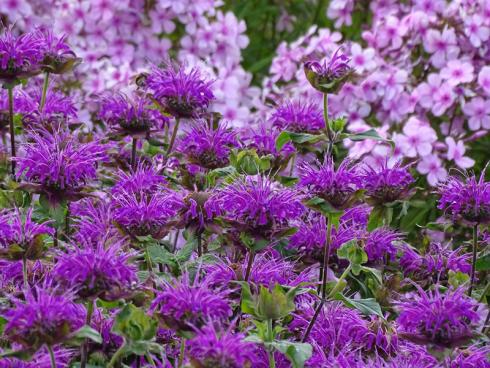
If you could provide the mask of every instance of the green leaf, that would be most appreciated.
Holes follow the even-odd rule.
[[[287,176],[280,176],[277,178],[280,183],[288,187],[293,186],[297,183],[299,179],[295,177]]]
[[[384,208],[379,206],[377,206],[372,209],[368,220],[367,229],[370,232],[375,229],[380,227],[383,226],[383,216]]]
[[[145,313],[143,309],[138,308],[132,304],[128,304],[116,315],[112,331],[115,333],[123,337],[130,342],[145,340],[151,340],[156,334],[158,324],[157,321]]]
[[[365,251],[358,245],[357,240],[354,239],[345,243],[337,250],[337,254],[339,258],[346,259],[353,265],[360,265],[365,263],[368,261],[368,257]]]
[[[382,312],[381,307],[378,302],[374,298],[360,299],[353,299],[346,297],[340,293],[335,293],[334,299],[342,301],[345,305],[351,308],[359,310],[362,313],[366,315],[376,315],[384,319],[383,313]]]
[[[457,288],[468,283],[470,279],[469,275],[460,271],[455,272],[451,270],[448,273],[448,283],[455,288]]]
[[[173,254],[163,247],[164,246],[158,245],[151,245],[147,247],[148,254],[153,264],[154,263],[159,263],[167,265],[173,267],[177,266],[177,262],[174,254]]]
[[[101,344],[103,340],[99,332],[87,325],[84,325],[70,336],[70,340],[77,340],[82,343],[85,339],[89,339],[99,344]]]
[[[275,144],[276,150],[279,151],[290,141],[297,144],[311,143],[315,143],[325,138],[323,135],[316,135],[304,133],[296,133],[287,131],[283,131],[277,136]]]
[[[318,197],[314,197],[309,200],[306,203],[307,206],[321,213],[325,216],[334,215],[338,217],[339,219],[342,214],[342,211],[336,209],[332,206],[326,201],[322,198]]]
[[[342,138],[347,138],[353,141],[363,141],[368,139],[372,140],[381,141],[387,142],[393,145],[393,142],[384,138],[379,135],[375,129],[371,129],[361,133],[351,134],[342,134]]]
[[[478,258],[475,264],[475,267],[477,271],[486,271],[490,270],[490,253],[487,254],[482,256]]]
[[[0,358],[16,358],[25,361],[30,361],[35,352],[33,349],[29,349],[15,350],[5,350],[1,352],[0,353]]]
[[[302,343],[294,342],[286,340],[276,340],[270,344],[270,345],[285,355],[292,364],[292,368],[303,368],[306,361],[311,357],[312,353],[312,346],[307,343]]]

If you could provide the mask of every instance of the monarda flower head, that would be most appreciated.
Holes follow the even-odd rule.
[[[247,147],[255,150],[259,156],[265,156],[270,155],[275,158],[271,166],[275,169],[285,168],[283,166],[287,164],[288,160],[295,152],[294,146],[289,142],[283,146],[279,151],[276,146],[276,141],[281,131],[273,127],[271,128],[262,123],[258,125],[258,127],[249,131],[244,134],[245,141]]]
[[[441,346],[452,347],[463,344],[473,337],[475,330],[480,319],[479,313],[475,310],[478,304],[471,298],[466,296],[462,288],[455,290],[449,290],[443,294],[437,290],[431,291],[425,291],[417,285],[418,294],[399,303],[399,307],[400,313],[397,321],[400,327],[399,331],[402,336],[415,342],[425,344],[430,343]]]
[[[35,191],[46,193],[53,199],[78,197],[80,192],[89,181],[96,178],[98,163],[106,159],[105,148],[97,142],[81,143],[73,133],[63,131],[51,133],[43,131],[41,132],[31,132],[22,147],[25,152],[24,156],[15,158],[18,164],[17,178],[23,178],[32,186]]]
[[[52,346],[62,342],[73,332],[83,325],[85,315],[83,307],[75,304],[72,300],[72,294],[68,292],[62,293],[57,289],[52,287],[48,282],[42,285],[29,290],[24,290],[24,300],[12,298],[14,305],[11,309],[7,309],[3,316],[6,318],[7,322],[4,332],[5,336],[12,342],[18,343],[29,349],[37,350],[44,345]]]
[[[231,130],[221,123],[215,128],[210,127],[203,121],[199,121],[191,127],[178,142],[177,150],[187,158],[190,163],[194,164],[207,169],[214,169],[227,166],[229,162],[230,149],[238,146],[238,142],[236,137],[236,133]]]
[[[78,246],[73,246],[65,253],[60,253],[56,264],[52,272],[54,279],[66,289],[70,289],[74,291],[79,298],[83,300],[99,298],[105,301],[113,301],[129,295],[131,287],[137,282],[136,267],[128,262],[134,254],[123,251],[124,240],[114,242],[108,241],[99,241],[95,246],[89,242],[82,243]]]
[[[40,70],[40,64],[44,56],[44,45],[35,32],[25,33],[18,37],[14,36],[12,31],[12,27],[4,28],[4,32],[0,37],[0,80],[7,84],[18,81],[19,79],[24,78],[38,74]]]
[[[372,261],[395,260],[398,248],[396,243],[402,241],[402,234],[388,228],[381,227],[370,232],[366,231],[357,238],[362,242],[363,247],[367,254],[369,261]]]
[[[196,279],[192,282],[188,274],[184,274],[180,280],[165,281],[162,291],[157,293],[156,297],[152,304],[151,308],[165,326],[176,331],[192,331],[196,328],[199,328],[208,321],[215,321],[230,318],[232,311],[227,300],[227,296],[228,292],[216,288],[211,289],[206,280],[200,282]]]
[[[117,181],[112,190],[112,195],[117,195],[131,192],[136,193],[141,193],[152,194],[165,189],[166,181],[162,175],[158,174],[153,166],[140,163],[135,170],[131,169],[129,173],[121,170],[117,174]]]
[[[29,361],[22,360],[17,358],[2,358],[0,361],[0,368],[52,368],[50,353],[46,347],[43,347],[34,354],[34,355],[30,357]],[[74,349],[68,349],[61,346],[57,346],[52,348],[56,366],[60,368],[69,368],[71,360],[72,360],[75,354]]]
[[[453,250],[450,245],[444,245],[437,243],[431,243],[425,253],[421,255],[414,249],[407,245],[402,248],[403,254],[400,259],[399,263],[405,275],[410,277],[414,280],[432,282],[441,282],[448,279],[449,271],[465,273],[469,275],[471,271],[471,263],[470,265],[471,254],[463,252],[461,248]]]
[[[105,123],[115,132],[121,135],[145,136],[151,132],[161,130],[168,122],[168,118],[153,107],[151,101],[140,95],[134,94],[130,97],[120,93],[102,98],[100,110],[98,115],[99,119]]]
[[[291,222],[302,215],[305,209],[301,201],[301,196],[295,191],[273,182],[266,177],[260,176],[249,176],[237,180],[233,183],[224,187],[218,192],[216,200],[221,211],[223,218],[232,225],[235,230],[264,238],[270,238],[290,228]]]
[[[212,82],[206,81],[202,76],[200,71],[196,68],[187,70],[182,66],[179,67],[169,62],[161,67],[153,67],[146,79],[146,86],[152,92],[154,97],[167,112],[176,118],[195,118],[201,116],[207,109],[209,105],[214,99],[214,95],[211,89]]]
[[[474,224],[486,224],[490,222],[490,183],[485,181],[483,172],[478,180],[475,175],[462,178],[452,176],[440,187],[439,192],[440,196],[438,208],[442,210],[455,221],[460,220],[467,223]]]
[[[316,164],[304,163],[300,168],[300,177],[299,186],[305,190],[309,195],[320,197],[336,209],[343,209],[348,207],[353,203],[355,192],[362,188],[362,180],[357,166],[346,160],[343,161],[336,170],[332,159],[328,156],[323,164]]]
[[[346,82],[354,75],[354,71],[349,64],[350,60],[348,57],[341,52],[341,48],[338,48],[329,61],[324,60],[323,65],[320,59],[313,59],[307,60],[304,64],[304,71],[307,79],[314,88],[323,93],[337,93]]]
[[[37,31],[37,36],[41,41],[43,45],[44,56],[42,62],[42,69],[46,72],[56,74],[62,74],[71,71],[76,66],[81,63],[82,59],[81,58],[77,58],[75,53],[66,42],[67,35],[63,35],[60,37],[55,36],[52,30],[47,29],[43,29]]]
[[[72,98],[52,89],[47,90],[45,102],[43,108],[40,108],[42,90],[36,89],[28,92],[20,91],[15,101],[18,112],[22,114],[22,122],[24,126],[32,130],[44,129],[52,132],[62,130],[70,125],[77,115],[77,109]]]
[[[449,368],[490,368],[490,362],[489,358],[490,352],[490,346],[484,346],[480,347],[476,346],[471,346],[463,349],[456,349],[453,358],[449,357],[446,358],[446,366]]]
[[[0,215],[0,258],[5,258],[11,260],[15,260],[28,259],[33,260],[41,258],[45,250],[43,237],[53,234],[53,228],[48,226],[49,222],[39,224],[33,221],[32,216],[32,208],[23,213],[18,208],[14,211],[3,211]]]
[[[400,163],[398,162],[391,166],[390,168],[386,162],[377,170],[367,166],[362,174],[363,185],[366,190],[366,194],[372,204],[380,205],[404,199],[410,194],[410,186],[414,181],[407,167],[402,167]]]
[[[281,105],[275,110],[270,119],[273,126],[281,130],[285,130],[300,133],[314,133],[326,127],[325,124],[322,111],[313,103],[306,103],[299,101],[290,101],[292,102],[287,102]]]
[[[217,367],[224,368],[251,368],[256,360],[255,345],[244,341],[245,335],[241,333],[232,333],[231,329],[227,330],[220,330],[211,325],[207,325],[200,329],[193,338],[188,341],[188,353],[192,365],[201,368],[213,368]]]

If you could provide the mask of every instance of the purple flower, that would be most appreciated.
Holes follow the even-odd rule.
[[[325,200],[332,206],[340,209],[349,207],[353,198],[353,194],[362,187],[362,181],[357,166],[352,164],[349,160],[344,160],[336,170],[332,159],[328,157],[323,164],[314,165],[306,162],[300,167],[300,177],[299,186],[305,190],[310,196],[317,196]]]
[[[28,137],[28,141],[22,145],[25,152],[24,156],[15,158],[19,165],[17,176],[25,178],[29,183],[39,185],[42,191],[47,191],[52,197],[58,197],[81,190],[91,179],[95,179],[97,174],[97,166],[99,162],[105,159],[105,148],[97,142],[82,143],[70,132],[57,132],[51,133],[44,131],[42,133],[32,132]]]
[[[323,259],[323,251],[326,241],[326,222],[325,217],[311,211],[306,219],[300,222],[297,227],[298,231],[290,237],[288,248],[295,249],[302,254],[308,255],[315,260],[319,260]]]
[[[151,308],[167,327],[176,331],[182,330],[191,332],[194,328],[198,328],[208,321],[214,321],[227,318],[231,316],[232,312],[227,300],[227,296],[228,292],[210,288],[207,281],[200,282],[196,279],[192,283],[188,274],[184,274],[181,280],[165,281],[162,291],[158,293],[151,306]]]
[[[323,93],[337,93],[343,85],[354,73],[354,72],[350,65],[350,59],[341,52],[341,48],[339,47],[328,62],[325,60],[322,65],[321,60],[315,59],[307,60],[304,64],[304,69],[306,77],[313,87]]]
[[[400,265],[405,275],[410,275],[413,279],[420,280],[424,280],[436,282],[447,280],[449,271],[466,273],[470,275],[471,267],[470,263],[471,254],[462,254],[461,249],[452,250],[449,244],[445,246],[437,243],[431,243],[426,253],[422,255],[406,244],[403,249],[403,254],[400,260]]]
[[[189,162],[200,166],[207,169],[214,169],[227,166],[229,162],[230,148],[237,147],[238,143],[235,132],[229,129],[225,125],[221,123],[215,128],[210,128],[203,120],[193,125],[190,131],[186,132],[178,143],[177,150],[187,158]]]
[[[486,182],[484,178],[484,173],[482,173],[479,179],[474,176],[466,176],[462,179],[455,176],[449,177],[447,181],[440,187],[439,192],[440,196],[438,208],[442,210],[455,221],[460,220],[472,224],[484,224],[490,222],[490,183]]]
[[[0,361],[0,368],[50,368],[52,367],[49,353],[46,347],[43,347],[35,353],[28,362],[20,359],[14,358],[2,358]],[[70,363],[74,356],[74,350],[61,347],[53,347],[53,352],[55,359],[57,367],[62,368],[69,368]]]
[[[12,27],[4,28],[4,33],[0,37],[0,79],[8,83],[16,80],[22,78],[37,74],[39,71],[39,65],[43,58],[44,54],[44,46],[42,41],[37,37],[36,33],[32,32],[23,34],[19,37],[13,36]]]
[[[118,195],[131,192],[136,193],[146,193],[151,194],[164,189],[166,182],[163,176],[158,174],[154,167],[150,165],[139,164],[135,170],[132,170],[128,173],[121,170],[117,173],[117,181],[112,190],[113,195]]]
[[[388,167],[387,161],[377,170],[370,167],[365,168],[362,177],[363,185],[366,190],[366,194],[373,203],[379,205],[392,202],[406,198],[409,194],[409,187],[414,181],[406,166],[402,167],[400,162],[395,163],[392,167]]]
[[[33,260],[41,258],[44,252],[44,247],[43,236],[53,234],[53,229],[48,226],[49,222],[38,224],[32,220],[32,209],[27,210],[24,215],[17,208],[15,211],[4,211],[0,215],[0,257],[15,260],[28,259]]]
[[[432,343],[448,347],[455,346],[466,342],[466,340],[472,338],[476,324],[481,319],[476,310],[477,304],[473,299],[466,296],[462,288],[442,294],[437,290],[427,292],[417,286],[418,293],[405,301],[399,303],[400,314],[397,321],[400,326],[400,332],[404,337],[419,343]]]
[[[76,57],[74,52],[66,42],[67,35],[59,37],[55,36],[52,30],[46,29],[37,31],[37,37],[41,40],[43,47],[44,57],[42,61],[42,65],[45,72],[56,74],[62,74],[73,69],[77,65],[81,62],[81,59]]]
[[[219,212],[219,209],[215,208],[216,204],[210,199],[212,196],[212,192],[208,191],[194,191],[196,192],[191,192],[184,197],[183,201],[184,205],[181,210],[181,214],[183,225],[184,227],[197,230],[202,232],[207,226],[212,225],[212,221]]]
[[[446,364],[448,368],[489,368],[490,366],[489,356],[490,352],[490,347],[486,346],[479,347],[473,346],[465,349],[457,349],[456,351],[457,355],[453,358],[447,358]]]
[[[125,242],[123,241],[113,242],[109,246],[105,241],[100,241],[95,245],[85,242],[79,246],[74,246],[65,253],[61,253],[53,270],[53,276],[55,280],[65,288],[74,290],[79,298],[84,299],[92,299],[99,298],[106,301],[113,301],[127,296],[133,283],[137,281],[136,270],[135,265],[130,264],[129,261],[134,254],[124,252],[122,248]]]
[[[194,118],[203,114],[207,109],[210,103],[214,100],[214,96],[211,87],[212,82],[206,81],[202,77],[200,72],[196,67],[187,72],[183,66],[178,67],[169,62],[162,67],[153,67],[150,74],[147,76],[146,85],[167,112],[177,118]]]
[[[169,191],[164,191],[151,194],[141,192],[127,191],[113,195],[112,203],[114,219],[118,224],[129,236],[143,236],[152,235],[155,239],[159,239],[167,234],[170,223],[175,217],[183,205],[182,199],[176,193]]]
[[[188,354],[192,362],[202,368],[213,368],[217,367],[230,368],[240,368],[249,366],[252,367],[256,359],[255,348],[253,344],[244,341],[245,335],[241,333],[233,334],[231,329],[224,331],[220,331],[211,325],[207,325],[197,332],[196,336],[188,341]]]
[[[365,232],[359,239],[362,243],[370,261],[383,261],[386,256],[386,260],[395,260],[397,252],[396,242],[400,242],[402,238],[401,234],[388,228],[378,228],[370,232]]]
[[[5,295],[14,294],[23,288],[23,266],[22,261],[8,261],[0,259],[0,288]],[[45,264],[38,260],[33,262],[27,261],[28,281],[31,286],[41,281],[50,270],[50,265]]]
[[[293,190],[284,187],[263,176],[248,176],[243,179],[239,179],[233,183],[225,187],[218,192],[216,200],[223,216],[226,221],[233,225],[236,230],[240,231],[244,231],[252,235],[258,235],[267,238],[269,238],[289,228],[291,221],[301,216],[305,209],[301,201],[301,196]]]
[[[264,156],[271,155],[275,158],[271,166],[275,169],[279,169],[286,163],[288,158],[291,157],[295,150],[294,146],[289,142],[278,151],[276,147],[276,140],[280,133],[279,129],[267,128],[264,124],[260,124],[256,129],[252,129],[244,135],[247,147],[255,149],[259,156]]]
[[[168,118],[151,106],[151,101],[134,93],[131,98],[120,93],[102,99],[98,117],[114,131],[122,134],[137,135],[142,135],[144,136],[152,130],[161,130],[168,122]]]
[[[286,130],[299,133],[314,133],[324,128],[325,124],[322,111],[313,103],[304,103],[300,101],[295,101],[291,102],[287,102],[281,105],[275,110],[270,119],[272,125],[280,130]]]
[[[20,344],[27,348],[31,348],[37,350],[43,345],[53,346],[64,341],[67,336],[83,325],[84,316],[83,307],[75,304],[72,300],[72,295],[69,293],[59,294],[60,290],[53,288],[48,283],[41,286],[37,286],[33,289],[24,291],[24,300],[13,298],[11,300],[15,305],[4,313],[7,322],[4,333],[9,340]]]

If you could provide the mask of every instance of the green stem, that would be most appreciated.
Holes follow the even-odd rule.
[[[333,144],[333,134],[330,125],[328,117],[328,94],[324,92],[323,97],[323,113],[325,124],[325,128],[329,142],[328,143],[327,154],[328,156],[331,152]]]
[[[247,282],[250,276],[251,270],[253,263],[255,255],[256,254],[252,251],[250,251],[249,254],[248,262],[245,275],[244,281]]]
[[[180,120],[179,118],[176,118],[174,130],[173,130],[170,142],[166,153],[167,155],[168,156],[171,152],[176,138],[179,126]]]
[[[64,231],[65,239],[67,239],[68,240],[70,228],[70,210],[69,203],[68,201],[67,205],[65,217],[65,227]]]
[[[45,105],[47,92],[49,83],[49,72],[46,72],[45,75],[40,103],[39,110],[42,114],[43,109]]]
[[[150,353],[145,353],[146,360],[154,367],[156,367],[156,365]]]
[[[475,281],[475,271],[477,254],[478,236],[478,224],[477,224],[473,226],[473,231],[472,256],[471,273],[470,282],[470,286],[468,291],[468,295],[471,297]]]
[[[272,319],[268,319],[267,322],[267,329],[269,342],[273,342],[274,340],[273,323]],[[274,355],[273,348],[270,348],[270,350],[268,350],[269,364],[269,368],[274,368],[276,367]]]
[[[148,250],[148,246],[145,245],[145,258],[147,266],[149,272],[152,272],[152,264],[150,256]]]
[[[86,339],[83,343],[81,347],[81,359],[80,368],[85,368],[88,360],[88,339]],[[93,314],[94,306],[94,302],[96,301],[88,300],[87,305],[86,310],[87,308],[86,320],[85,324],[90,327],[91,319]]]
[[[23,281],[24,289],[27,290],[28,288],[28,276],[27,261],[26,257],[23,257],[22,261],[23,263],[23,268],[22,266],[23,272]]]
[[[345,270],[341,276],[338,280],[336,284],[329,294],[327,298],[331,298],[332,297],[340,290],[342,281],[345,280],[345,279],[351,270],[351,264],[349,264],[349,265]]]
[[[482,293],[482,294],[479,300],[479,303],[482,303],[483,301],[484,300],[489,288],[490,288],[490,281],[486,286]]]
[[[136,168],[136,158],[137,142],[137,138],[133,137],[132,142],[131,163],[130,161],[130,164],[132,169],[135,170]]]
[[[186,339],[182,337],[180,347],[180,352],[178,360],[178,368],[182,367],[183,365],[185,352],[186,344]]]
[[[112,357],[107,367],[109,368],[113,368],[117,362],[121,359],[124,354],[125,354],[126,343],[124,340],[124,342],[121,346],[115,353]]]
[[[50,358],[51,368],[56,368],[57,366],[55,356],[52,347],[49,345],[47,345],[47,349],[49,353]]]
[[[202,255],[202,232],[199,230],[198,230],[196,235],[197,239],[197,247],[198,257],[201,257]]]
[[[9,124],[10,132],[11,154],[11,160],[12,158],[11,167],[11,172],[13,180],[15,181],[15,173],[16,161],[15,163],[14,159],[16,156],[15,138],[14,121],[14,111],[13,113],[14,108],[13,87],[9,87],[8,89],[7,87],[8,92],[9,112]]]

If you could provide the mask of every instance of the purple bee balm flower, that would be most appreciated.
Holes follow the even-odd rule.
[[[163,176],[158,174],[154,167],[150,165],[139,164],[135,170],[132,170],[128,173],[121,170],[117,173],[117,181],[112,190],[113,195],[117,195],[130,192],[137,193],[139,192],[151,194],[163,189],[166,182]]]
[[[211,191],[194,191],[196,192],[191,192],[186,195],[183,200],[184,205],[181,210],[182,225],[187,228],[194,229],[201,232],[207,227],[212,226],[212,222],[215,216],[220,211],[214,207],[215,205],[211,199],[212,195]]]
[[[40,109],[41,91],[37,89],[29,93],[24,91],[20,91],[15,101],[17,111],[23,114],[22,121],[25,126],[31,129],[35,130],[41,127],[50,131],[63,129],[71,120],[77,116],[77,109],[74,102],[70,97],[52,89],[48,89],[43,110]]]
[[[307,60],[304,64],[304,69],[306,77],[313,87],[323,93],[337,93],[346,81],[347,82],[353,75],[354,71],[349,64],[351,60],[345,55],[341,53],[341,48],[338,48],[329,61],[325,60],[322,65],[321,60],[315,59]]]
[[[44,56],[44,43],[32,32],[23,34],[17,38],[12,31],[12,27],[5,28],[3,33],[0,37],[0,80],[9,83],[18,79],[23,78],[37,74],[40,69],[40,63]]]
[[[7,295],[16,293],[23,288],[23,266],[22,261],[8,261],[0,259],[0,289],[5,294]],[[40,282],[44,278],[46,273],[50,272],[50,266],[42,263],[42,262],[38,260],[33,262],[27,261],[28,284],[34,285]]]
[[[188,341],[188,354],[193,365],[203,368],[213,368],[217,367],[228,368],[234,368],[253,367],[256,359],[255,348],[253,344],[244,341],[245,335],[241,333],[234,334],[231,329],[224,331],[217,330],[213,325],[207,325],[197,332],[195,336]]]
[[[314,165],[306,162],[300,166],[300,177],[299,186],[305,190],[310,196],[317,196],[323,199],[333,207],[338,209],[342,209],[350,206],[353,199],[353,195],[362,185],[362,180],[357,166],[352,164],[349,160],[344,160],[336,170],[332,159],[329,156],[322,165],[318,163]]]
[[[326,222],[325,217],[311,211],[306,219],[300,222],[297,227],[298,231],[290,237],[288,248],[295,249],[302,254],[307,255],[318,261],[323,257],[322,251],[326,241]]]
[[[467,253],[463,253],[461,248],[453,250],[449,244],[445,246],[438,243],[431,243],[425,254],[421,255],[414,249],[405,244],[403,248],[403,254],[400,260],[400,265],[405,275],[409,276],[419,281],[436,282],[447,280],[449,271],[466,273],[470,275],[471,269],[471,263],[470,265],[471,254]]]
[[[322,111],[313,103],[306,103],[299,101],[294,101],[292,102],[287,102],[277,108],[272,115],[270,119],[272,125],[280,130],[285,130],[300,133],[314,133],[326,127],[325,124]]]
[[[400,313],[397,321],[400,327],[399,334],[403,337],[418,343],[431,343],[442,346],[451,347],[463,344],[468,340],[472,338],[480,318],[476,310],[478,304],[471,298],[466,296],[462,288],[453,291],[449,290],[443,294],[436,290],[426,292],[420,286],[416,285],[418,293],[407,299],[399,304]]]
[[[346,224],[350,224],[350,225],[360,229],[367,227],[368,220],[371,210],[369,206],[362,204],[348,209],[347,208],[341,217],[341,222]]]
[[[0,257],[12,260],[28,259],[33,260],[41,258],[44,252],[44,245],[43,238],[44,236],[53,234],[53,229],[48,226],[49,222],[38,224],[32,220],[32,209],[27,210],[26,214],[22,214],[17,208],[14,212],[10,211],[3,211],[0,215]]]
[[[86,242],[79,247],[75,246],[70,249],[67,253],[60,253],[58,260],[52,272],[54,279],[65,288],[73,290],[78,297],[85,300],[99,298],[106,301],[113,301],[129,295],[131,287],[137,280],[137,270],[135,266],[129,263],[130,258],[135,254],[124,252],[122,249],[125,241],[112,242],[109,246],[105,241],[101,241],[95,245]]]
[[[33,132],[29,134],[27,142],[22,145],[25,155],[14,159],[19,163],[17,177],[23,178],[42,192],[46,192],[53,198],[75,195],[91,180],[96,178],[98,164],[106,158],[104,147],[97,142],[81,143],[72,132],[57,132],[51,133],[44,131],[41,133]]]
[[[388,228],[378,228],[370,232],[366,232],[358,237],[363,244],[368,257],[369,261],[383,261],[386,257],[386,260],[393,260],[396,258],[397,250],[396,242],[400,242],[402,239],[402,234]]]
[[[144,97],[134,94],[130,97],[122,94],[116,94],[102,99],[98,118],[105,123],[114,131],[123,135],[142,136],[147,135],[150,131],[161,130],[168,122],[168,118],[151,106],[152,102]]]
[[[478,180],[474,175],[461,178],[454,176],[449,177],[447,181],[440,187],[439,192],[440,196],[438,208],[442,210],[455,221],[460,220],[472,224],[485,224],[490,222],[490,183],[485,181],[483,172]]]
[[[0,361],[0,368],[52,368],[51,359],[48,351],[46,347],[43,347],[35,353],[30,359],[29,361],[26,361],[15,358],[2,358]],[[56,364],[56,367],[63,368],[69,368],[70,363],[74,356],[74,350],[61,347],[53,347],[52,349]]]
[[[46,29],[37,31],[37,36],[42,42],[44,50],[44,56],[42,61],[43,71],[55,74],[62,74],[71,70],[82,61],[81,59],[76,57],[75,53],[66,42],[67,35],[59,37],[55,36],[52,30]]]
[[[446,366],[449,368],[490,368],[490,362],[489,358],[490,352],[490,347],[488,346],[476,347],[478,346],[474,346],[464,349],[456,349],[455,356],[451,359],[450,357],[446,358]]]
[[[103,313],[99,308],[95,308],[91,321],[91,326],[99,332],[102,338],[102,351],[109,355],[114,354],[117,349],[122,345],[124,341],[122,337],[112,332],[112,330],[114,323],[114,315],[117,314],[113,312],[107,313]]]
[[[184,274],[181,280],[165,281],[162,292],[158,292],[152,304],[151,309],[161,320],[165,326],[176,331],[191,331],[202,326],[207,321],[214,321],[229,318],[232,312],[227,300],[228,291],[210,288],[208,282],[204,280],[200,282],[196,279],[192,282],[188,274]]]
[[[29,290],[24,290],[24,300],[12,298],[13,307],[5,311],[4,317],[8,320],[3,334],[12,342],[18,343],[27,348],[37,350],[45,344],[49,346],[53,346],[62,342],[66,339],[68,335],[83,325],[85,315],[83,307],[72,302],[72,294],[68,292],[61,294],[59,289],[51,287],[48,282],[43,285]]]
[[[288,158],[295,153],[295,147],[290,143],[288,143],[278,151],[276,147],[276,140],[280,133],[280,130],[267,128],[264,124],[260,124],[257,129],[251,130],[245,135],[247,147],[255,149],[259,156],[264,156],[271,155],[275,158],[275,162],[273,163],[273,167],[279,167]]]
[[[230,148],[237,147],[238,143],[235,132],[234,132],[221,123],[215,128],[210,128],[205,122],[201,121],[192,126],[191,130],[187,132],[178,142],[177,149],[180,153],[187,157],[188,161],[201,167],[208,169],[214,169],[227,166],[229,162]]]
[[[410,193],[409,186],[415,181],[406,167],[402,167],[400,163],[398,162],[389,168],[387,163],[383,164],[380,169],[374,169],[370,167],[365,168],[362,177],[364,187],[369,200],[376,204],[382,205],[383,204],[406,198]]]
[[[295,191],[273,182],[267,178],[262,176],[248,176],[243,179],[239,179],[233,183],[220,190],[217,195],[220,209],[224,219],[231,224],[239,231],[266,238],[270,238],[290,228],[290,223],[301,216],[305,210],[301,200],[301,196]]]
[[[113,209],[114,219],[121,228],[130,236],[144,236],[151,235],[156,239],[160,239],[168,233],[169,227],[172,223],[183,205],[183,201],[178,194],[170,191],[164,191],[151,194],[141,192],[125,191],[113,196],[112,205]]]
[[[155,99],[159,102],[168,113],[177,118],[195,118],[202,115],[207,109],[209,105],[214,99],[214,95],[211,89],[212,82],[207,81],[203,78],[199,69],[195,68],[187,71],[183,66],[179,67],[169,62],[162,67],[153,67],[146,80],[146,85],[150,91],[152,91]]]

